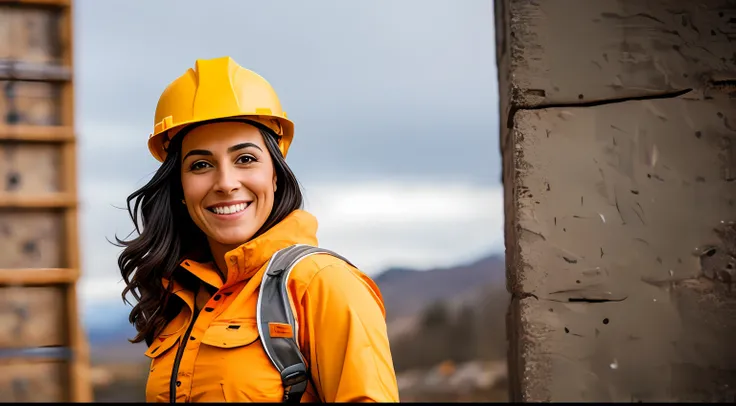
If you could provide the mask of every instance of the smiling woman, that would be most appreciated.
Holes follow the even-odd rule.
[[[148,143],[152,155],[163,164],[148,183],[128,197],[128,209],[138,235],[119,244],[125,247],[118,260],[126,286],[122,297],[131,292],[136,300],[129,318],[139,332],[132,342],[146,341],[151,365],[146,391],[148,402],[224,402],[253,401],[398,402],[398,390],[386,331],[385,312],[380,292],[374,282],[337,253],[316,249],[317,220],[302,208],[302,195],[297,180],[285,160],[293,135],[293,126],[281,109],[279,100],[268,82],[228,58],[196,61],[196,66],[170,84],[160,98],[156,111],[154,131]]]

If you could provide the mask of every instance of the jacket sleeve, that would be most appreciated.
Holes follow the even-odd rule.
[[[305,314],[312,376],[323,402],[399,402],[398,387],[388,340],[384,306],[379,290],[371,279],[344,264],[334,264],[321,269],[308,284],[302,300]]]

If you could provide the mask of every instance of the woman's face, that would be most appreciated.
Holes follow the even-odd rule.
[[[182,143],[181,181],[187,209],[193,221],[207,236],[210,241],[225,245],[239,245],[251,239],[266,221],[272,210],[277,179],[271,157],[260,132],[257,128],[243,123],[229,122],[221,122],[199,126],[185,136]]]

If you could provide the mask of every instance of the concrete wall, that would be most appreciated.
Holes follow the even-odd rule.
[[[504,171],[508,289],[513,295],[509,317],[511,401],[736,401],[736,282],[736,152],[736,3],[732,0],[677,1],[673,0],[496,0],[497,42],[502,119],[501,138]]]

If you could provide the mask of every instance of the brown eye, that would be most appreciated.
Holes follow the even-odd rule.
[[[256,161],[254,157],[248,155],[244,155],[237,158],[236,163],[243,164],[248,164]]]
[[[190,170],[192,171],[201,170],[206,168],[210,165],[207,162],[203,161],[197,161],[190,166]]]

